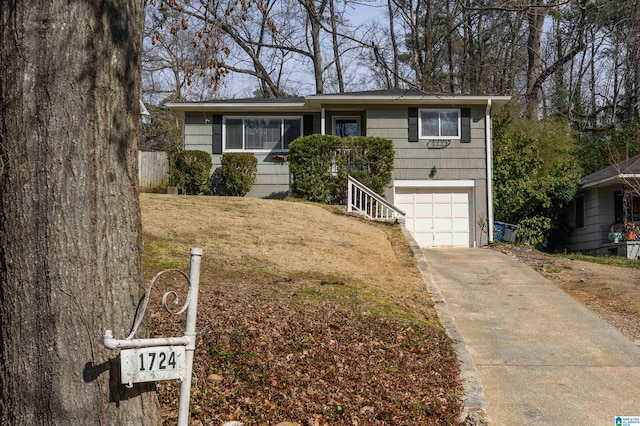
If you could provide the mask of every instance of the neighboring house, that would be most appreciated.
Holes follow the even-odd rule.
[[[634,223],[640,223],[640,155],[585,176],[581,180],[581,185],[575,199],[566,212],[563,222],[571,227],[572,231],[565,245],[566,251],[623,256],[637,260],[640,254],[640,236],[636,235]]]
[[[344,136],[376,136],[391,139],[396,150],[392,185],[383,196],[406,214],[405,224],[421,246],[458,246],[469,247],[486,244],[492,240],[493,206],[492,194],[491,115],[509,101],[510,97],[498,96],[434,95],[415,90],[394,89],[338,94],[324,94],[301,97],[264,99],[260,98],[224,100],[190,103],[172,103],[167,105],[184,123],[184,149],[205,151],[212,154],[214,169],[220,167],[222,154],[226,152],[252,152],[258,159],[258,170],[256,182],[248,196],[263,197],[279,197],[289,193],[291,181],[286,155],[289,143],[297,137],[313,134],[332,134]]]

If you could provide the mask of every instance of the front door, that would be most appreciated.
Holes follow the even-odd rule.
[[[345,137],[356,136],[360,136],[360,117],[354,116],[336,116],[333,120],[333,134],[337,136]]]

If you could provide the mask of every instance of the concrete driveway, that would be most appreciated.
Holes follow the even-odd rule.
[[[573,299],[528,266],[506,255],[490,249],[422,249],[421,269],[444,324],[453,338],[458,341],[457,349],[463,364],[463,376],[467,382],[467,405],[471,408],[484,408],[494,425],[614,425],[616,416],[640,416],[640,349],[595,313]]]

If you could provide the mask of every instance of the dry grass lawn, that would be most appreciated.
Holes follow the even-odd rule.
[[[273,425],[286,421],[302,425],[455,424],[461,411],[459,369],[451,344],[441,327],[409,249],[398,227],[371,223],[343,214],[340,210],[309,203],[241,198],[173,196],[141,193],[145,276],[148,280],[158,271],[172,266],[187,271],[190,247],[197,246],[204,248],[198,320],[199,333],[192,392],[192,418],[197,424],[218,425],[229,420],[243,421],[245,425]],[[184,318],[175,318],[161,312],[157,302],[162,293],[176,285],[169,274],[155,288],[151,328],[155,335],[181,335]],[[178,383],[164,382],[158,386],[166,425],[176,423]]]

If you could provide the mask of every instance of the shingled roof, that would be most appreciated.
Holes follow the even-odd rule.
[[[607,167],[584,177],[580,180],[583,187],[594,186],[618,178],[640,178],[640,155],[638,155],[613,165]]]

